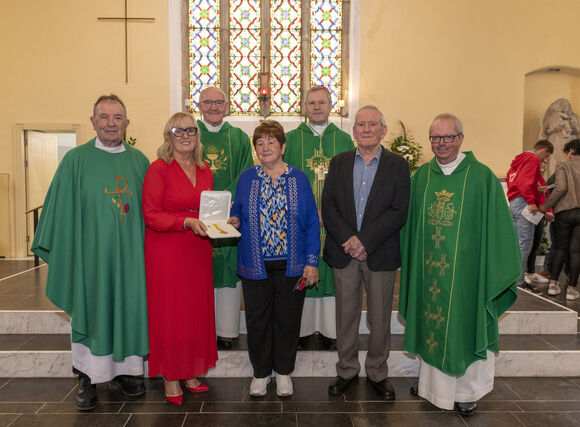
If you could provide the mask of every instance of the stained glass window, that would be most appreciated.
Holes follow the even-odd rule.
[[[272,0],[271,4],[270,17],[271,40],[270,47],[270,64],[271,76],[270,83],[271,103],[270,107],[272,114],[295,114],[300,108],[301,48],[301,13],[300,2],[293,0]]]
[[[192,111],[197,111],[196,107],[200,91],[207,86],[220,86],[220,58],[219,54],[220,48],[220,42],[219,33],[220,29],[219,20],[219,0],[190,0],[189,3],[189,84],[190,106],[192,106]]]
[[[342,13],[342,2],[326,0],[311,0],[311,7],[311,85],[321,85],[326,87],[330,90],[333,102],[333,112],[338,114],[339,110],[338,101],[341,97],[342,75],[341,77]]]
[[[259,114],[260,110],[259,95],[260,84],[259,79],[261,60],[260,48],[261,44],[261,31],[260,0],[230,0],[230,92],[231,110],[237,113],[242,112],[249,114]]]
[[[201,90],[210,85],[220,86],[230,97],[230,113],[241,115],[296,115],[301,113],[301,97],[311,85],[322,85],[327,87],[332,94],[333,106],[332,114],[340,114],[339,102],[344,95],[345,69],[342,53],[345,41],[345,20],[342,0],[189,0],[189,90],[191,111],[198,111],[196,104]],[[261,89],[266,91],[266,97],[260,97]],[[222,36],[220,40],[220,12],[221,14]],[[269,86],[262,88],[266,81]]]

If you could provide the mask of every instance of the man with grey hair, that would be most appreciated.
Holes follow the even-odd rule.
[[[360,370],[359,355],[359,328],[362,306],[363,286],[367,295],[367,320],[370,326],[370,336],[365,365],[367,378],[382,399],[395,400],[395,391],[389,381],[387,360],[390,352],[390,327],[394,285],[396,272],[400,265],[399,231],[406,219],[409,197],[409,168],[406,160],[382,147],[381,142],[388,131],[382,113],[374,106],[364,106],[356,114],[353,132],[358,148],[337,155],[331,161],[322,196],[322,216],[327,232],[323,258],[333,269],[336,292],[336,312],[338,361],[336,365],[337,375],[329,384],[329,394],[341,395],[358,376]]]
[[[322,192],[330,161],[336,154],[355,149],[350,135],[340,129],[334,124],[329,122],[329,116],[332,110],[332,101],[330,92],[325,86],[312,86],[305,94],[304,110],[307,120],[286,135],[286,149],[283,157],[284,161],[306,173],[311,185],[320,214]],[[335,293],[334,282],[330,266],[320,257],[319,262],[319,282],[316,287],[309,287],[306,291],[306,297],[302,314],[300,336],[302,341],[316,332],[320,334],[319,339],[327,350],[336,350]],[[320,219],[320,240],[324,242],[326,230]],[[320,251],[322,256],[323,244]]]
[[[148,159],[138,150],[123,141],[128,124],[125,106],[119,97],[113,94],[100,96],[94,105],[91,120],[97,137],[68,152],[59,165],[45,199],[41,217],[31,249],[49,265],[45,294],[58,307],[70,315],[72,365],[79,382],[75,399],[76,408],[81,411],[92,410],[97,406],[97,384],[106,382],[130,397],[145,394],[145,387],[140,376],[144,373],[143,357],[149,353],[148,338],[146,283],[144,259],[144,226],[141,204],[143,180],[149,165]]]
[[[422,397],[441,408],[450,410],[454,408],[462,415],[470,415],[476,411],[478,400],[493,389],[494,373],[494,353],[498,352],[498,319],[517,299],[516,279],[520,273],[520,258],[518,244],[503,190],[498,180],[489,168],[477,161],[473,153],[459,151],[464,138],[462,123],[456,116],[447,113],[436,116],[429,129],[429,137],[435,157],[416,171],[411,180],[411,194],[408,219],[402,231],[399,313],[406,322],[405,327],[404,350],[420,357],[419,383],[411,387],[411,393]]]
[[[241,172],[253,165],[252,150],[248,135],[240,129],[229,124],[223,120],[229,111],[229,103],[225,94],[220,88],[211,86],[206,88],[201,91],[198,105],[202,118],[198,123],[201,141],[204,147],[204,159],[210,166],[213,177],[213,186],[215,191],[228,191],[232,193],[232,201],[235,196],[238,178]],[[237,239],[213,239],[213,270],[215,309],[216,330],[218,349],[232,348],[232,339],[239,336],[240,307],[241,299],[241,282],[236,273],[237,261]]]

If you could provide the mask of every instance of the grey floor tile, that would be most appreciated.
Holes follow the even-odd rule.
[[[20,346],[17,350],[24,351],[70,351],[71,347],[71,339],[69,334],[38,334],[34,335],[29,335],[30,339]]]
[[[61,379],[57,378],[48,380],[44,379],[26,378],[17,378],[11,380],[0,389],[0,402],[61,402],[76,386],[76,380],[72,379]]]
[[[286,402],[282,402],[282,412],[315,413],[346,413],[361,412],[362,410],[359,402],[329,402],[290,401]]]
[[[388,426],[407,427],[426,426],[430,425],[435,426],[442,426],[451,427],[460,426],[464,427],[465,423],[455,412],[451,412],[423,413],[363,413],[351,414],[351,418],[355,427]]]
[[[4,414],[13,413],[19,414],[28,413],[34,413],[38,411],[38,410],[45,404],[41,402],[35,403],[9,402],[0,402],[0,413]]]
[[[504,383],[519,396],[519,400],[580,400],[580,387],[569,380],[565,378],[503,378],[502,381]]]
[[[519,350],[525,351],[524,350],[550,351],[556,350],[556,347],[548,342],[538,335],[500,335],[499,340],[500,351]]]
[[[574,335],[542,335],[541,338],[558,349],[561,350],[580,350],[580,334]]]
[[[401,401],[379,402],[360,402],[363,412],[437,412],[441,412],[441,410],[427,401],[421,399],[416,401]]]
[[[268,413],[264,414],[205,414],[187,414],[183,427],[195,427],[193,426],[205,427],[209,426],[216,427],[230,427],[253,426],[265,426],[288,427],[292,427],[297,425],[297,419],[296,414],[286,414],[288,413],[272,414]]]
[[[20,415],[16,414],[0,414],[0,427],[7,427],[11,425]]]
[[[494,386],[493,390],[484,397],[481,401],[494,400],[512,400],[521,399],[521,397],[512,390],[506,383],[504,378],[496,378],[494,381]]]
[[[152,414],[163,413],[176,413],[199,412],[202,406],[202,402],[185,401],[180,405],[175,405],[166,401],[160,402],[140,402],[134,401],[132,402],[126,402],[120,410],[119,413],[130,413],[141,414],[148,413]]]
[[[513,413],[507,412],[478,412],[470,417],[462,417],[466,424],[470,426],[477,427],[501,426],[502,427],[523,427],[524,425]]]
[[[351,427],[353,424],[349,414],[329,413],[325,414],[311,413],[305,414],[300,412],[297,416],[297,423],[298,427]]]
[[[546,401],[517,401],[515,402],[523,411],[528,412],[563,412],[576,411],[580,412],[580,400],[558,401],[544,400]]]
[[[22,415],[9,427],[87,427],[95,427],[99,426],[116,427],[123,427],[129,418],[129,414],[102,414],[84,413],[82,414],[28,414]]]
[[[221,402],[205,402],[201,410],[202,413],[212,413],[216,412],[223,413],[282,413],[282,402],[260,401],[228,402],[220,401]]]
[[[523,413],[516,413],[513,415],[527,427],[544,427],[549,426],[566,427],[579,426],[580,424],[574,413],[564,412],[525,412]]]
[[[33,336],[24,334],[0,334],[0,351],[11,351],[19,349],[20,347],[33,338]]]
[[[43,405],[41,409],[37,412],[40,414],[76,414],[79,412],[76,408],[74,403],[70,402],[60,402],[56,403],[50,402]],[[115,403],[111,402],[98,402],[97,407],[89,413],[106,413],[113,414],[118,413],[122,406],[123,406],[123,402],[119,402]]]
[[[127,423],[125,427],[163,427],[182,426],[185,419],[186,414],[177,414],[157,413],[155,414],[133,414]]]

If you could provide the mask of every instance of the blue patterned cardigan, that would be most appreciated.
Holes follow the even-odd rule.
[[[305,265],[317,267],[320,249],[319,224],[318,214],[314,197],[307,176],[300,170],[288,165],[288,173],[286,177],[287,220],[288,227],[287,234],[287,265],[286,276],[291,277],[301,276]],[[239,218],[241,236],[238,247],[237,273],[242,277],[253,280],[261,280],[267,277],[263,258],[259,208],[261,180],[257,173],[257,165],[245,170],[240,176],[236,192],[235,200],[231,210],[231,215]]]

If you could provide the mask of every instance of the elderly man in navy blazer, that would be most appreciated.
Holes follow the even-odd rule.
[[[358,110],[353,130],[354,138],[357,142],[357,149],[336,155],[331,161],[322,196],[322,216],[327,232],[323,255],[327,263],[332,266],[336,289],[337,345],[339,360],[336,366],[337,375],[329,385],[329,394],[341,395],[358,376],[360,370],[358,333],[362,307],[363,285],[367,293],[367,319],[371,331],[365,366],[367,379],[384,400],[395,400],[395,392],[388,378],[387,361],[390,349],[390,327],[393,293],[396,271],[400,266],[399,232],[406,220],[409,200],[410,178],[408,163],[401,157],[382,147],[381,142],[387,132],[384,116],[375,106],[365,106]]]

